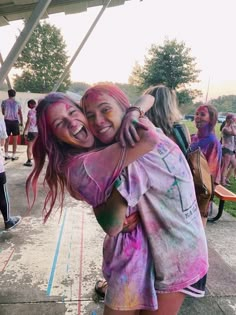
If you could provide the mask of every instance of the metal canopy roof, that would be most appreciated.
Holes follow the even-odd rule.
[[[23,19],[27,20],[30,16],[35,6],[39,1],[37,0],[0,0],[0,26],[8,25],[10,21],[13,21]],[[103,0],[52,0],[47,9],[47,10],[42,18],[47,18],[51,14],[59,13],[63,12],[66,14],[70,14],[79,13],[85,11],[89,8],[97,6],[102,6],[106,2]],[[123,5],[127,1],[131,0],[112,0],[108,7]]]
[[[8,25],[10,21],[25,19],[25,26],[12,48],[4,62],[1,61],[2,65],[0,69],[0,85],[7,77],[8,73],[29,39],[36,26],[37,26],[41,18],[47,18],[50,14],[63,12],[66,14],[79,13],[87,10],[89,7],[102,6],[102,9],[101,9],[76,52],[67,66],[63,74],[54,87],[55,91],[58,88],[73,62],[78,55],[84,44],[107,7],[111,7],[121,5],[130,0],[0,0],[0,26]]]

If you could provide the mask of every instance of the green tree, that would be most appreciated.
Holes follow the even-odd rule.
[[[84,82],[72,82],[71,85],[70,85],[68,90],[72,92],[77,93],[81,95],[83,95],[86,90],[90,87],[90,85]]]
[[[22,70],[22,75],[16,75],[14,79],[14,88],[18,91],[28,91],[36,93],[46,93],[50,92],[64,71],[65,66],[68,61],[68,57],[66,54],[66,45],[59,29],[53,26],[45,22],[39,24],[33,32],[29,41],[23,50],[15,64],[14,67]],[[68,74],[60,86],[59,90],[63,92],[67,90],[70,84],[70,74]]]
[[[180,104],[186,104],[193,101],[191,100],[200,94],[200,91],[187,89],[192,83],[198,82],[198,75],[200,71],[196,67],[195,58],[190,55],[191,49],[186,47],[184,42],[179,43],[175,40],[165,40],[164,45],[160,46],[153,44],[148,51],[148,55],[145,57],[143,66],[136,63],[129,79],[129,83],[137,85],[141,89],[145,89],[153,85],[164,84],[172,89],[176,90],[177,94],[179,94],[179,98]]]

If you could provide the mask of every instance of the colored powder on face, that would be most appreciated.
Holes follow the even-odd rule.
[[[97,102],[101,96],[102,94],[101,92],[97,91],[93,91],[95,90],[91,91],[85,96],[86,101],[85,106],[89,103],[91,102],[94,103],[92,102]]]
[[[209,112],[207,106],[203,105],[202,105],[198,107],[196,111],[196,113],[203,112],[207,113],[208,115]]]

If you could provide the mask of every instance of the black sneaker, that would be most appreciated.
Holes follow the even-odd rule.
[[[20,158],[18,157],[12,157],[11,159],[12,161],[17,160]]]
[[[9,156],[5,156],[5,160],[8,160],[12,158]]]
[[[13,216],[11,217],[10,217],[8,221],[5,221],[5,228],[6,230],[10,230],[17,226],[21,221],[21,217],[19,216]]]
[[[31,161],[29,159],[27,162],[22,165],[27,166],[31,167],[33,165]]]

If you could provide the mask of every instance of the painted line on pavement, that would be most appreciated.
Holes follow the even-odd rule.
[[[67,207],[66,210],[65,209],[63,220],[60,231],[55,252],[53,261],[50,275],[48,285],[46,292],[46,295],[49,296],[50,296],[52,286],[55,273],[57,262],[58,259],[61,242],[61,240],[64,228],[67,211]]]
[[[15,248],[13,248],[13,249],[10,253],[10,254],[6,260],[4,260],[4,264],[2,270],[1,268],[0,272],[3,272],[4,271],[12,256],[15,250]]]
[[[71,231],[70,239],[68,249],[67,259],[66,270],[66,274],[68,278],[69,276],[70,267],[71,263],[71,258],[72,246],[73,238],[74,226],[72,223],[72,228],[70,229]],[[62,298],[62,302],[65,303],[66,290],[66,286],[64,289],[64,292]]]
[[[82,314],[81,313],[81,301],[82,283],[82,279],[83,255],[84,245],[83,247],[84,239],[84,210],[82,211],[81,226],[81,233],[80,250],[80,260],[79,264],[80,274],[79,284],[78,293],[78,315]]]

